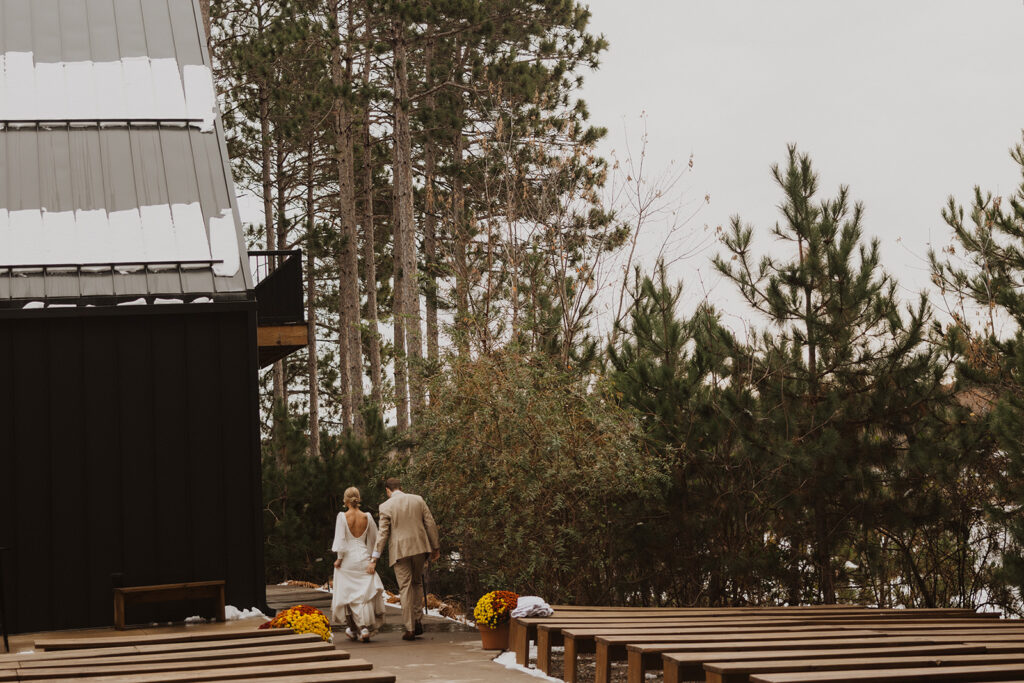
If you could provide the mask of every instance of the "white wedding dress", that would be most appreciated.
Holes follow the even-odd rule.
[[[342,561],[340,568],[335,568],[334,573],[331,621],[335,624],[352,624],[347,620],[348,615],[355,624],[355,634],[365,627],[372,634],[377,631],[384,614],[383,584],[378,575],[366,573],[377,538],[377,527],[370,513],[365,512],[368,524],[366,529],[360,537],[353,536],[346,519],[344,511],[337,515],[335,536],[332,549]]]

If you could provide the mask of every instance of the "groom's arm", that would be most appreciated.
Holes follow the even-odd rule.
[[[382,507],[380,511],[380,527],[375,546],[372,553],[373,560],[377,560],[382,554],[383,550],[387,544],[390,535],[391,521],[390,512],[386,510]]]
[[[436,560],[439,556],[440,545],[439,538],[439,533],[434,519],[427,505],[424,500],[422,507],[423,507],[423,525],[428,537],[429,542],[431,549],[431,559]]]

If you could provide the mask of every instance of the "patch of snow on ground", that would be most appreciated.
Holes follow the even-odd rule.
[[[34,650],[30,649],[26,650],[23,650],[16,653],[17,654],[34,654],[35,652]]]
[[[515,652],[510,651],[505,651],[492,661],[503,666],[507,669],[518,671],[542,680],[557,682],[562,683],[562,679],[554,678],[549,676],[537,669],[533,668],[528,668],[517,664]]]
[[[234,620],[258,617],[266,617],[260,610],[255,607],[247,609],[241,610],[231,605],[226,605],[225,610],[225,619],[229,621]]]
[[[185,618],[185,624],[206,623],[207,621],[205,618],[197,615]]]

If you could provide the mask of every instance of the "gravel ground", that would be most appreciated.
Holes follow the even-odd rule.
[[[578,683],[595,683],[595,656],[591,654],[584,654],[577,657],[577,663],[578,673],[577,677]],[[611,683],[627,683],[627,668],[626,661],[613,663]],[[552,653],[551,669],[549,675],[560,679],[563,674],[563,658],[560,650]],[[650,683],[662,683],[663,679],[661,672],[649,672],[646,680]],[[531,659],[531,666],[536,667],[536,661]]]

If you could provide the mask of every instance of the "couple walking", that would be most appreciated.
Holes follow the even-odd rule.
[[[399,585],[404,627],[403,639],[412,640],[422,632],[421,620],[424,603],[422,578],[426,562],[439,558],[439,539],[436,524],[426,504],[420,496],[403,492],[398,478],[388,478],[384,484],[388,498],[380,507],[380,527],[379,532],[371,514],[360,510],[361,497],[358,488],[350,487],[344,493],[345,511],[338,514],[332,549],[336,554],[331,615],[331,623],[346,624],[345,634],[352,640],[368,641],[382,623],[384,614],[383,585],[375,570],[377,562],[386,546]]]

